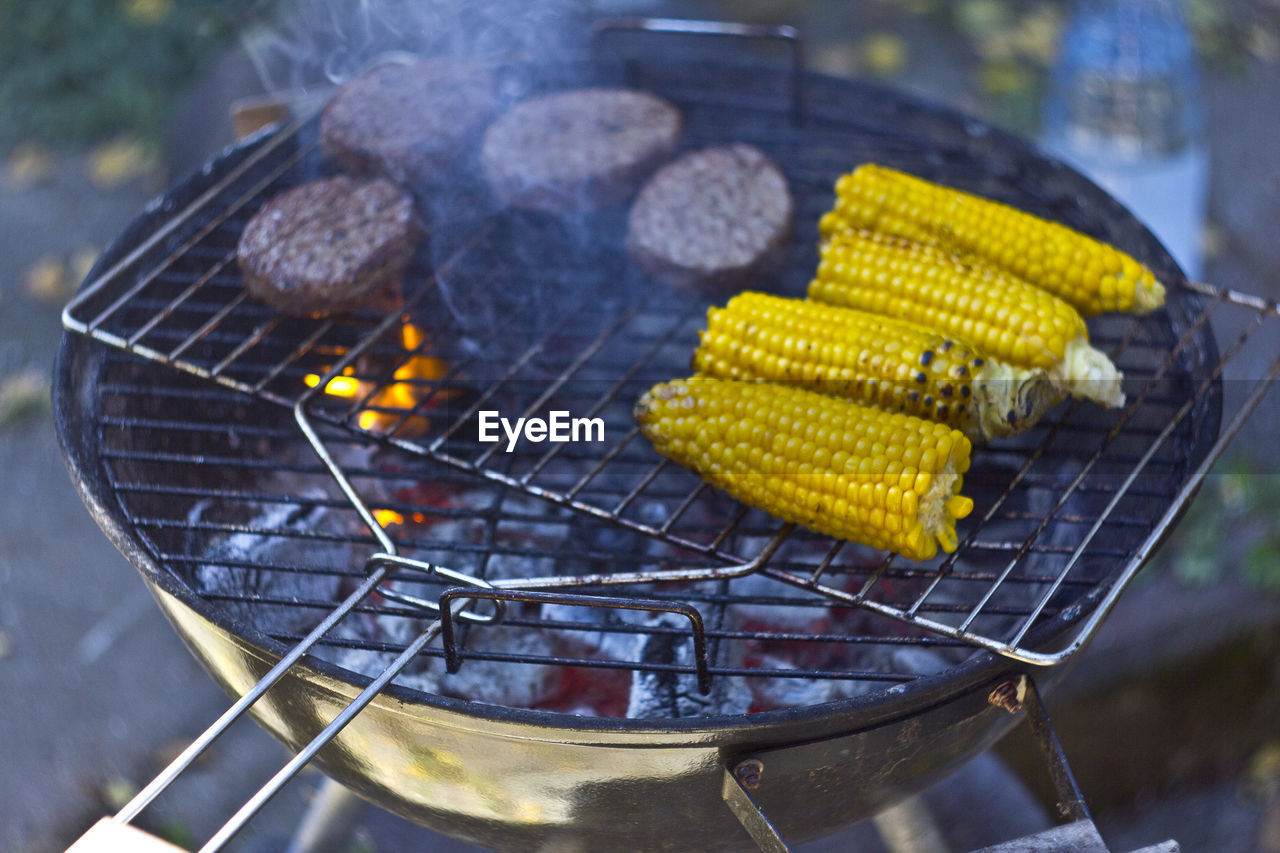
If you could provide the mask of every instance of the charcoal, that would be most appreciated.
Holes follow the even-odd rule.
[[[699,692],[696,675],[667,671],[652,671],[640,669],[633,673],[631,696],[626,716],[633,718],[678,718],[746,713],[752,702],[752,696],[743,679],[732,677],[713,678],[710,694]],[[676,614],[664,613],[654,619],[651,627],[661,632],[641,636],[638,642],[638,661],[643,664],[694,666],[694,648],[687,619]],[[675,628],[674,634],[665,632]]]

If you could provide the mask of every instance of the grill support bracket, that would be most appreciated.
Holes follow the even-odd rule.
[[[1014,681],[1005,681],[993,686],[988,697],[990,704],[1015,714],[1025,711],[1025,719],[1044,759],[1057,796],[1056,808],[1059,816],[1069,827],[1075,825],[1092,827],[1092,817],[1058,740],[1034,679],[1028,675],[1021,675]],[[768,751],[726,762],[723,776],[722,799],[763,853],[786,853],[792,849],[782,838],[753,793],[764,785],[768,760]]]

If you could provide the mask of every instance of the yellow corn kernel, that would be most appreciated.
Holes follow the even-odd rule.
[[[1029,429],[1058,396],[1045,370],[1014,368],[980,356],[972,347],[922,326],[836,306],[748,291],[733,298],[724,308],[711,308],[692,364],[699,373],[723,379],[759,379],[796,384],[814,391],[951,425],[977,442]],[[967,369],[957,377],[959,366]]]
[[[967,467],[972,443],[959,431],[903,414],[889,413],[788,385],[697,376],[656,385],[638,399],[634,416],[658,452],[687,467],[736,498],[780,517],[826,534],[893,551],[914,560],[930,559],[940,546],[955,540],[954,523],[972,509],[971,502],[955,502],[963,480],[956,470]],[[795,434],[815,425],[815,434],[825,428],[825,449],[833,456],[843,452],[850,459],[842,469],[818,468],[800,456],[800,442],[771,430],[734,430],[740,441],[726,438],[735,423],[761,423],[773,416]],[[852,446],[879,447],[884,454],[912,455],[928,462],[928,470],[879,464],[855,457]],[[764,473],[751,464],[755,448],[783,449],[776,473]],[[677,419],[692,416],[703,425],[693,440],[678,446],[671,440]],[[928,484],[924,493],[916,492],[917,481]]]
[[[952,247],[1054,293],[1087,316],[1109,310],[1146,314],[1164,304],[1165,288],[1150,269],[1119,250],[1061,224],[1049,221],[1009,206],[875,164],[865,164],[836,181],[837,202],[833,210],[822,217],[819,228],[825,239],[850,228],[868,228],[924,242],[934,242]]]
[[[1063,390],[1113,407],[1122,404],[1121,375],[1106,356],[1089,345],[1087,327],[1078,312],[1064,301],[1017,278],[933,246],[865,230],[850,230],[835,235],[823,248],[817,275],[807,290],[809,299],[918,323],[954,337],[1013,368],[1046,370],[1050,380]],[[956,380],[967,378],[973,364],[952,364],[949,369]]]

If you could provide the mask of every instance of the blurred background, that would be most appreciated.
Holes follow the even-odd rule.
[[[251,0],[61,0],[39,3],[0,3],[0,483],[0,852],[61,851],[99,816],[115,810],[225,707],[226,699],[185,652],[129,566],[94,525],[66,476],[52,427],[47,396],[61,310],[101,250],[153,196],[233,141],[229,110],[234,100],[342,73],[306,36],[310,24],[339,33],[353,4]],[[838,0],[565,1],[555,5],[575,15],[655,14],[795,25],[805,37],[812,71],[878,80],[932,98],[1039,141],[1115,193],[1161,236],[1190,274],[1217,285],[1280,298],[1280,0],[1188,0],[1184,2],[1051,2],[1047,0]],[[1118,851],[1176,837],[1185,850],[1280,852],[1280,469],[1274,450],[1280,411],[1274,392],[1205,486],[1174,538],[1145,570],[1049,704],[1066,751],[1107,842]],[[821,849],[962,850],[1049,825],[1051,798],[1043,763],[1021,730],[996,750],[906,808],[916,834],[894,836],[894,820],[877,821]],[[196,845],[284,761],[284,750],[250,725],[238,727],[140,822],[180,846]],[[319,784],[312,773],[271,804],[232,849],[281,850]],[[465,849],[371,811],[358,817],[352,851]],[[1115,121],[1113,81],[1140,71],[1145,81],[1137,117]],[[985,807],[1018,802],[1019,818],[984,813],[973,786],[1003,786]],[[1232,378],[1254,378],[1262,366],[1244,364]]]

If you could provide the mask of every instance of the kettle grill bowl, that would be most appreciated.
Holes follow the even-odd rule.
[[[1023,666],[985,651],[944,670],[853,699],[746,715],[653,721],[580,717],[458,700],[390,685],[317,756],[322,770],[384,808],[437,830],[505,850],[597,850],[616,846],[620,838],[633,850],[743,849],[752,843],[720,796],[725,767],[748,755],[762,759],[766,770],[756,797],[784,837],[796,842],[825,835],[923,787],[997,740],[1015,720],[986,699],[994,686],[1018,675]],[[197,592],[172,565],[167,565],[133,523],[102,445],[99,381],[109,353],[86,337],[65,333],[59,351],[55,387],[55,417],[73,480],[98,523],[133,564],[188,647],[230,695],[241,696],[287,652],[286,645]],[[1051,196],[1075,205],[1076,214],[1103,223],[1108,234],[1155,266],[1168,281],[1182,280],[1172,260],[1141,225],[1086,180],[1002,133],[951,112],[848,82],[806,75],[809,99],[830,109],[851,91],[911,113],[973,162],[1015,172],[1018,186],[1040,186],[1047,195],[1026,200],[1035,207]],[[369,679],[309,656],[253,707],[256,720],[291,749],[303,745],[352,700]],[[92,282],[261,144],[259,138],[229,150],[168,194],[129,226],[88,277]],[[1065,609],[1038,622],[1031,639],[1044,643],[1064,634],[1104,593],[1101,582]],[[1205,454],[1217,433],[1220,398],[1209,393],[1188,454],[1188,469]],[[787,92],[787,75],[758,65],[732,72],[719,65],[717,74],[738,73]],[[665,61],[663,72],[694,81],[700,70]],[[1211,334],[1202,328],[1200,352],[1209,365],[1217,361]],[[245,416],[251,419],[267,402],[245,400]],[[139,362],[138,371],[163,375],[168,368]],[[937,165],[937,154],[924,149],[917,154],[926,165]],[[1039,680],[1051,684],[1062,672],[1056,667]]]
[[[752,842],[721,798],[724,768],[749,755],[764,760],[766,776],[755,795],[784,837],[793,843],[820,837],[857,821],[922,788],[994,743],[1017,719],[987,701],[994,686],[1018,675],[1011,661],[982,652],[962,664],[879,693],[828,705],[735,716],[660,721],[578,717],[457,700],[390,685],[315,758],[322,771],[377,805],[423,826],[500,850],[594,851],[616,846],[621,838],[633,850],[752,850]],[[106,353],[83,337],[65,336],[59,353],[57,418],[73,479],[99,525],[137,568],[167,618],[195,656],[230,696],[241,697],[288,651],[287,646],[198,595],[154,554],[123,516],[100,450],[96,425],[69,401],[93,397],[92,379]],[[307,657],[251,709],[256,721],[291,750],[302,748],[371,681],[318,658]],[[1055,682],[1061,669],[1053,669],[1040,682]]]

